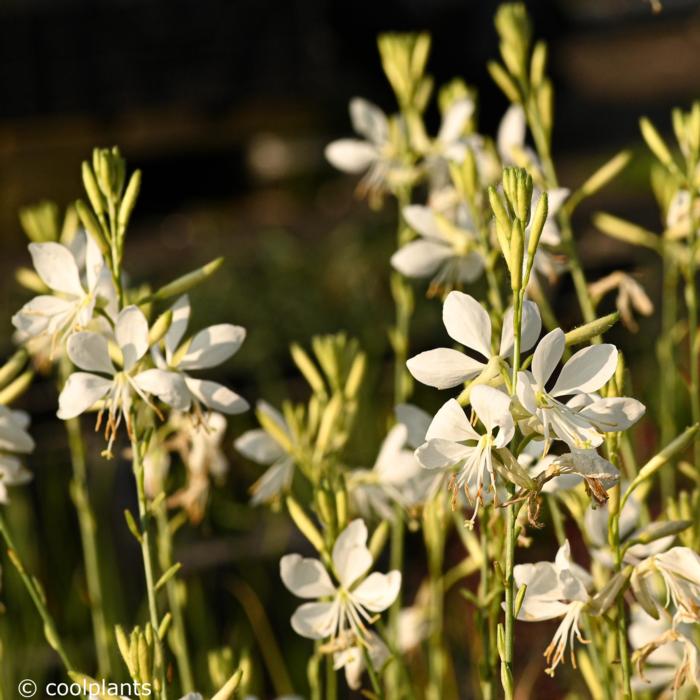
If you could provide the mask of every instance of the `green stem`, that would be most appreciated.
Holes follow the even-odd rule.
[[[381,682],[375,669],[369,652],[366,646],[362,645],[362,651],[366,667],[373,690],[374,694],[378,700],[384,700],[384,693],[381,684]]]
[[[17,571],[43,622],[45,636],[48,643],[58,654],[66,670],[70,672],[74,669],[58,633],[53,619],[47,608],[43,593],[40,589],[36,580],[28,574],[21,560],[8,527],[1,510],[0,511],[0,533],[7,547],[7,554]]]
[[[79,417],[64,421],[67,434],[73,472],[73,476],[70,487],[71,496],[76,510],[79,525],[85,570],[86,582],[95,644],[98,673],[102,678],[108,678],[111,672],[110,647],[110,634],[105,615],[99,562],[95,516],[90,502],[87,484],[87,474],[85,450]]]
[[[677,384],[675,351],[673,333],[677,321],[678,305],[677,298],[679,277],[677,264],[669,252],[668,247],[664,245],[663,252],[662,332],[658,344],[658,356],[660,372],[660,384],[659,388],[660,404],[661,445],[667,445],[676,435],[676,401],[675,392]],[[662,470],[660,477],[661,482],[662,502],[666,503],[667,499],[675,495],[675,467]]]
[[[480,687],[483,700],[492,700],[494,696],[493,677],[493,668],[491,664],[491,636],[489,608],[484,604],[490,589],[490,566],[488,554],[488,540],[486,523],[489,521],[486,507],[482,514],[482,521],[480,525],[480,544],[482,556],[478,596],[481,605],[477,612],[479,626],[481,630],[481,640],[482,658],[479,667]]]
[[[151,549],[150,524],[150,517],[144,483],[144,468],[140,453],[140,449],[132,419],[132,428],[134,436],[131,441],[131,446],[133,457],[133,471],[136,484],[139,516],[141,552],[144,568],[145,580],[150,622],[153,629],[155,671],[160,683],[160,700],[167,700],[167,692],[163,651],[162,644],[158,634],[160,624],[156,597],[153,558]]]
[[[182,692],[186,694],[194,691],[194,680],[187,647],[187,639],[181,593],[178,589],[178,581],[174,575],[166,583],[166,591],[168,599],[168,604],[173,620],[173,649],[177,662]],[[168,571],[174,564],[172,555],[173,547],[171,528],[164,502],[161,502],[157,508],[156,515],[158,538],[158,548],[159,562],[161,571]]]
[[[690,394],[691,412],[693,423],[700,422],[700,344],[698,334],[698,310],[697,275],[698,223],[695,213],[695,207],[697,199],[697,192],[694,184],[695,168],[695,158],[688,174],[690,197],[689,207],[691,226],[689,236],[689,258],[686,283],[686,301],[688,308],[689,338],[690,352]],[[694,463],[696,471],[700,474],[700,440],[696,436],[694,444]]]
[[[337,696],[337,678],[332,654],[328,654],[326,657],[326,700],[336,700]]]

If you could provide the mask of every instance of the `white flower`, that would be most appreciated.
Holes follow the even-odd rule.
[[[360,644],[355,644],[334,653],[334,667],[336,671],[343,667],[348,687],[354,690],[359,690],[362,684],[362,676],[366,667],[364,655]],[[377,672],[381,672],[384,665],[390,656],[390,652],[382,640],[374,632],[369,632],[366,639],[361,642],[367,650],[372,666]]]
[[[326,158],[333,166],[344,172],[352,174],[367,173],[360,184],[359,190],[366,193],[378,192],[385,189],[388,179],[395,174],[399,178],[408,177],[409,170],[397,160],[397,150],[392,142],[390,122],[384,112],[375,105],[362,98],[353,98],[350,102],[350,117],[354,130],[365,139],[342,139],[331,142],[325,149]]]
[[[550,644],[544,652],[548,665],[547,672],[552,675],[562,659],[569,643],[572,663],[576,667],[573,649],[575,639],[585,643],[579,629],[580,617],[590,599],[589,590],[591,583],[591,578],[583,569],[571,561],[570,547],[567,540],[558,551],[554,563],[546,562],[518,565],[514,567],[514,577],[516,590],[524,584],[527,586],[518,616],[518,620],[535,621],[563,618]]]
[[[108,441],[106,452],[109,456],[119,426],[124,415],[129,429],[129,414],[134,394],[139,395],[147,404],[152,405],[147,395],[154,395],[168,403],[170,386],[165,372],[159,369],[139,370],[139,362],[148,351],[148,323],[143,313],[135,306],[130,306],[121,311],[115,324],[115,339],[122,356],[122,369],[116,369],[111,359],[107,340],[102,335],[92,332],[79,332],[70,336],[67,345],[67,353],[72,362],[83,371],[74,372],[69,377],[59,397],[58,417],[63,420],[75,417],[88,410],[101,400],[106,401],[99,411],[97,424],[99,429],[104,409],[108,414],[105,436]]]
[[[486,310],[471,296],[457,291],[451,291],[443,305],[443,321],[449,337],[481,355],[484,360],[477,360],[459,351],[448,348],[440,348],[421,353],[407,360],[407,366],[412,376],[422,383],[440,389],[452,388],[484,371],[490,361],[496,373],[502,358],[509,358],[513,351],[514,336],[513,329],[513,310],[509,308],[504,317],[500,345],[498,353],[492,352],[491,337],[492,329],[491,320]],[[521,350],[526,350],[534,345],[541,329],[541,319],[536,304],[524,301],[521,337]]]
[[[592,393],[604,386],[614,373],[617,365],[617,349],[611,344],[594,345],[579,350],[565,364],[553,387],[549,390],[545,386],[552,375],[563,354],[565,346],[565,335],[561,329],[555,329],[542,338],[535,351],[532,360],[532,371],[519,371],[516,390],[519,401],[526,410],[539,420],[539,428],[548,443],[551,439],[551,433],[568,444],[573,449],[586,449],[600,445],[603,440],[602,432],[626,430],[644,414],[644,406],[634,399],[621,397],[591,400],[586,397],[574,396],[574,404],[566,405],[560,401],[560,397]]]
[[[464,490],[470,501],[483,502],[482,490],[490,491],[495,494],[495,478],[493,449],[505,447],[512,438],[515,430],[513,419],[510,413],[510,397],[498,390],[484,385],[477,385],[472,390],[470,398],[473,409],[486,430],[482,435],[473,428],[459,403],[454,398],[445,403],[435,416],[426,435],[426,442],[416,450],[416,457],[425,469],[451,469],[457,466],[457,471],[449,483],[456,497],[459,491]],[[476,518],[476,507],[471,522]]]
[[[75,331],[87,327],[93,316],[99,294],[108,299],[113,297],[113,288],[109,270],[105,265],[96,243],[87,235],[84,281],[80,271],[80,256],[64,245],[55,242],[31,243],[29,249],[36,272],[52,293],[40,295],[27,302],[11,321],[25,340],[45,333],[52,337],[52,344]]]
[[[252,495],[251,504],[257,505],[275,500],[291,486],[294,473],[294,461],[291,455],[271,436],[264,429],[254,429],[245,432],[234,443],[235,448],[247,458],[259,464],[270,465],[268,470],[261,476],[251,488]],[[257,411],[264,413],[269,419],[275,423],[282,433],[288,437],[291,443],[293,438],[292,434],[282,414],[263,400],[257,403]]]
[[[320,560],[312,558],[303,558],[297,554],[286,555],[281,559],[280,566],[281,577],[286,587],[297,596],[308,599],[331,599],[302,604],[290,619],[293,629],[302,636],[313,639],[335,638],[347,631],[351,631],[359,638],[366,639],[368,632],[366,623],[372,623],[371,613],[379,613],[387,609],[397,597],[401,583],[401,573],[395,570],[385,574],[375,572],[365,577],[373,562],[372,556],[366,545],[368,533],[364,522],[358,519],[351,522],[339,535],[333,548],[332,559],[334,574],[339,584],[335,585]]]
[[[200,331],[183,343],[191,311],[188,296],[183,294],[172,307],[172,323],[164,338],[165,358],[158,347],[151,348],[154,362],[159,369],[164,371],[162,378],[168,385],[166,402],[178,410],[188,411],[193,403],[198,410],[200,403],[216,411],[227,414],[237,414],[248,410],[249,406],[244,399],[223,385],[213,381],[191,377],[187,371],[208,369],[220,365],[236,353],[244,341],[246,333],[244,328],[230,324],[217,324]]]
[[[484,267],[483,257],[477,249],[477,242],[470,217],[464,208],[459,208],[464,216],[462,220],[453,224],[444,217],[425,206],[411,205],[403,209],[404,220],[420,235],[417,240],[410,241],[393,254],[391,261],[393,267],[407,277],[416,278],[433,277],[428,295],[453,287],[474,282],[482,274]]]
[[[613,554],[608,545],[608,531],[609,507],[605,504],[587,509],[584,518],[585,530],[589,537],[592,548],[591,555],[605,567],[612,570],[614,562]],[[620,513],[619,520],[619,532],[621,544],[634,539],[638,532],[637,527],[641,513],[641,505],[638,499],[633,496],[626,501]],[[672,543],[675,536],[669,535],[645,544],[635,544],[627,548],[624,555],[624,563],[635,565],[653,554],[664,552]]]
[[[669,597],[675,608],[674,619],[674,625],[681,623],[695,623],[700,622],[700,556],[688,547],[676,546],[667,551],[651,556],[646,562],[641,565],[643,570],[647,572],[655,570],[662,576]]]
[[[7,487],[22,485],[31,480],[31,474],[24,466],[16,454],[26,454],[33,451],[35,443],[27,431],[29,423],[29,416],[25,412],[12,410],[0,404],[0,505],[9,503]]]
[[[530,476],[534,478],[544,473],[551,472],[552,465],[557,459],[556,455],[548,454],[544,454],[545,441],[539,440],[530,440],[517,457],[517,462],[527,469]],[[581,480],[580,476],[573,474],[561,474],[547,480],[541,490],[544,493],[554,493],[558,491],[574,488]]]

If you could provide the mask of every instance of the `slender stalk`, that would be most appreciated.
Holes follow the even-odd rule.
[[[505,567],[505,618],[504,633],[505,641],[503,653],[501,660],[501,674],[504,693],[507,700],[511,700],[513,696],[513,669],[515,632],[514,628],[515,616],[514,604],[515,600],[514,565],[516,538],[517,540],[516,523],[519,508],[516,504],[512,504],[507,507],[506,518]],[[521,289],[513,289],[514,311],[514,344],[512,378],[512,393],[516,394],[517,380],[520,363],[523,293]],[[508,486],[511,497],[515,490],[513,486]]]
[[[675,389],[677,384],[675,349],[673,339],[673,331],[677,322],[678,304],[677,298],[679,277],[678,266],[665,245],[663,251],[662,331],[657,350],[660,370],[659,398],[660,404],[661,445],[666,445],[677,435],[675,415],[676,407]],[[661,483],[662,502],[666,503],[667,499],[675,495],[675,469],[669,468],[661,471],[660,479]]]
[[[173,576],[166,583],[166,591],[168,599],[168,606],[173,618],[173,629],[174,639],[173,650],[176,658],[181,685],[181,690],[186,694],[194,691],[194,680],[187,647],[187,640],[182,599],[178,586],[177,578]],[[161,502],[156,511],[156,518],[158,538],[158,554],[161,571],[168,571],[174,564],[172,555],[173,547],[171,528],[164,502]]]
[[[479,665],[480,688],[483,700],[490,700],[494,699],[493,674],[493,668],[491,664],[491,636],[489,608],[485,607],[485,601],[490,589],[490,564],[488,554],[488,540],[486,523],[488,522],[486,507],[482,515],[482,521],[480,525],[480,546],[482,555],[478,595],[481,605],[477,612],[479,626],[481,631],[482,659]]]
[[[382,688],[380,680],[372,662],[371,657],[366,647],[362,644],[362,651],[366,667],[375,697],[379,700],[384,700],[385,695]]]
[[[94,636],[98,674],[105,678],[109,677],[111,672],[110,643],[110,632],[106,619],[99,562],[96,521],[90,500],[87,481],[87,469],[85,448],[79,417],[64,421],[68,442],[73,475],[70,487],[71,497],[75,507],[79,525],[87,589]],[[60,366],[61,384],[65,382],[70,371],[65,359]]]
[[[133,457],[133,471],[136,483],[139,515],[141,552],[144,568],[145,580],[150,622],[154,632],[153,636],[155,671],[160,682],[160,696],[161,700],[167,700],[167,692],[163,651],[162,644],[158,634],[160,624],[156,597],[153,560],[151,548],[150,525],[150,517],[144,483],[144,468],[135,431],[131,440],[131,446]]]
[[[326,700],[336,700],[337,696],[337,678],[332,654],[328,654],[326,657]]]
[[[685,293],[688,311],[690,358],[690,396],[691,412],[693,423],[700,421],[700,339],[698,333],[698,302],[697,279],[698,223],[695,211],[695,207],[697,200],[697,192],[694,182],[696,162],[693,158],[688,175],[690,198],[690,228],[688,245],[689,249],[689,257]],[[700,475],[700,440],[696,437],[694,444],[694,462],[695,468]]]
[[[16,569],[42,620],[46,639],[49,644],[58,654],[65,668],[69,672],[75,669],[58,634],[54,620],[47,608],[43,593],[40,589],[37,582],[26,570],[19,555],[8,527],[1,510],[0,511],[0,533],[6,545],[8,556]]]

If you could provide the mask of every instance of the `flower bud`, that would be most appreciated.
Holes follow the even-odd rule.
[[[173,311],[170,309],[160,315],[154,324],[150,328],[148,337],[149,343],[149,347],[158,343],[166,334],[172,323]]]
[[[297,527],[302,533],[317,550],[319,553],[325,550],[323,538],[318,530],[309,517],[298,503],[291,495],[286,498],[287,508],[290,516],[294,521]]]
[[[492,78],[510,102],[518,104],[522,101],[517,83],[511,78],[501,65],[491,60],[487,65],[488,70]]]
[[[642,135],[649,148],[652,152],[663,165],[672,170],[677,170],[677,167],[669,150],[666,144],[654,126],[648,118],[642,117],[639,122]]]
[[[140,306],[150,301],[157,300],[161,301],[174,296],[178,296],[188,291],[213,275],[221,266],[224,260],[224,257],[219,257],[196,270],[182,276],[160,288],[150,296],[140,300],[138,305]]]
[[[603,334],[613,326],[618,321],[620,316],[619,312],[613,312],[611,314],[601,317],[574,329],[565,334],[565,342],[567,346],[578,345],[588,343],[594,338]]]
[[[0,369],[0,388],[3,388],[16,377],[25,365],[28,358],[28,353],[24,348],[20,348],[13,355]]]
[[[103,196],[100,191],[92,169],[86,161],[82,162],[82,178],[84,187],[92,208],[99,218],[103,216],[105,211],[105,204]]]
[[[511,289],[515,292],[519,291],[522,287],[523,256],[524,242],[524,238],[523,227],[520,219],[516,219],[513,223],[510,240],[510,261]]]
[[[547,58],[547,44],[543,41],[538,41],[535,45],[532,54],[530,66],[530,82],[533,87],[537,88],[543,81],[545,74]]]
[[[19,210],[19,218],[22,229],[30,240],[34,242],[45,242],[58,240],[60,231],[59,220],[59,212],[58,207],[55,203],[47,201],[43,201],[34,205],[23,207]]]
[[[314,392],[315,393],[324,396],[326,395],[326,386],[317,368],[308,355],[297,343],[293,343],[290,347],[290,353],[294,362]]]
[[[141,183],[141,170],[136,170],[132,175],[119,207],[118,218],[118,227],[121,236],[127,226],[139,195]]]
[[[4,405],[8,405],[21,396],[29,387],[34,377],[34,373],[33,370],[27,370],[0,391],[0,404]]]

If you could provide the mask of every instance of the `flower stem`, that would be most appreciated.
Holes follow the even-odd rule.
[[[150,517],[144,483],[144,469],[138,441],[135,431],[131,441],[133,457],[132,467],[136,483],[139,515],[141,552],[143,561],[150,622],[153,629],[153,635],[155,671],[160,683],[159,691],[161,700],[167,700],[167,692],[164,661],[162,644],[158,632],[160,625],[157,604],[154,577],[154,568],[151,547],[151,540],[149,531]]]
[[[690,196],[689,209],[690,213],[689,256],[685,293],[688,310],[690,361],[690,399],[692,420],[694,424],[700,422],[700,339],[698,333],[698,307],[697,278],[698,222],[695,213],[695,207],[697,199],[697,192],[694,182],[696,160],[694,159],[688,176]],[[694,444],[694,467],[700,475],[700,441],[696,436]]]
[[[195,691],[192,669],[189,658],[181,592],[178,589],[177,579],[174,575],[166,583],[166,591],[168,599],[168,605],[173,618],[173,627],[174,639],[173,650],[176,657],[182,692],[186,694]],[[156,518],[158,538],[158,552],[161,571],[168,571],[174,564],[172,554],[173,546],[171,528],[164,502],[161,502],[156,511]]]
[[[98,552],[95,516],[90,502],[88,488],[85,450],[79,418],[74,418],[64,421],[67,434],[73,474],[70,486],[71,497],[77,513],[82,545],[86,582],[95,644],[98,674],[102,677],[109,677],[111,672],[110,647],[110,634],[105,615]]]
[[[368,673],[375,697],[379,700],[384,700],[384,694],[380,680],[372,662],[371,655],[370,655],[366,646],[362,645],[362,651],[366,668]]]
[[[17,551],[7,524],[0,510],[0,533],[7,547],[7,554],[18,573],[34,604],[44,624],[44,632],[47,642],[58,654],[66,670],[70,672],[74,669],[63,644],[58,634],[54,620],[47,608],[44,596],[36,580],[26,570]]]
[[[336,700],[337,696],[337,678],[332,654],[328,654],[326,657],[326,700]]]

